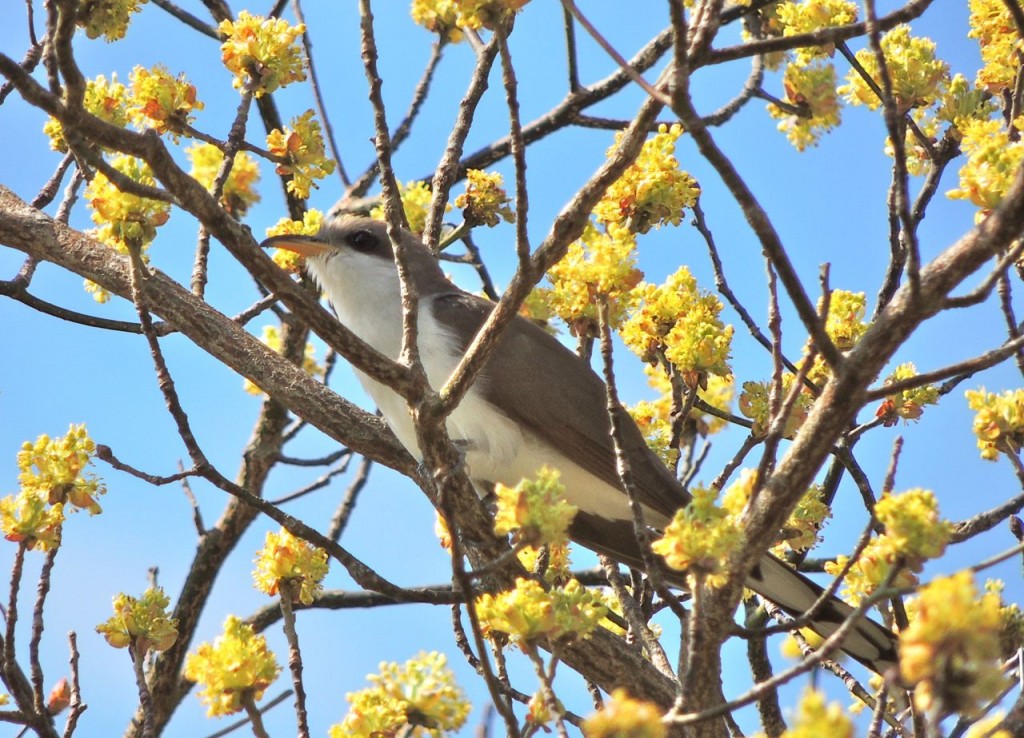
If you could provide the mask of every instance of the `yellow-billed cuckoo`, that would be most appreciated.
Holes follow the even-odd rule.
[[[635,568],[644,568],[627,497],[620,486],[606,405],[606,385],[583,360],[535,324],[519,317],[513,320],[465,397],[447,419],[448,434],[464,451],[468,476],[483,495],[498,482],[511,486],[536,473],[545,464],[560,471],[567,499],[580,509],[570,531],[575,541]],[[365,218],[346,218],[327,221],[316,237],[276,236],[262,244],[287,249],[306,256],[306,268],[324,290],[342,323],[382,354],[397,359],[402,345],[402,311],[399,280],[391,243],[383,223]],[[419,354],[429,381],[435,389],[443,385],[492,309],[492,303],[459,289],[446,278],[435,257],[413,233],[403,235],[409,272],[419,299],[417,333]],[[623,441],[647,523],[657,530],[690,500],[669,469],[650,451],[636,426],[623,423]],[[749,577],[747,586],[795,615],[808,611],[823,589],[777,559],[766,554]],[[896,663],[895,635],[876,623],[864,618],[846,638],[842,649],[880,674]],[[417,458],[421,458],[407,403],[393,391],[357,370],[359,379],[402,444]],[[827,638],[853,610],[833,597],[816,615],[811,628]]]

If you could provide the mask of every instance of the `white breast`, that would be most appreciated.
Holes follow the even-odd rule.
[[[536,477],[538,470],[545,465],[559,470],[568,500],[584,511],[612,519],[627,519],[631,517],[627,499],[619,488],[606,484],[531,433],[525,431],[503,413],[485,400],[480,386],[490,379],[485,375],[479,377],[447,421],[448,435],[464,449],[467,472],[482,494],[496,481],[512,487],[523,479]],[[433,316],[431,310],[420,308],[418,328],[421,359],[432,387],[440,387],[446,382],[461,356],[456,341]],[[357,371],[364,388],[377,404],[401,443],[418,459],[422,458],[406,402],[392,390]],[[654,512],[648,511],[648,520],[661,523]]]
[[[464,449],[468,474],[474,482],[516,485],[523,477],[534,477],[542,465],[560,469],[568,500],[584,511],[615,519],[628,519],[630,515],[626,497],[619,488],[604,483],[537,437],[527,432],[484,399],[481,389],[490,378],[483,371],[447,421],[448,435]],[[354,252],[343,252],[326,264],[309,263],[333,304],[341,322],[362,339],[386,356],[397,359],[401,350],[402,311],[398,294],[397,275],[392,264]],[[420,301],[417,332],[420,355],[429,383],[436,389],[445,384],[461,357],[460,342],[435,318],[428,298]],[[407,404],[399,395],[356,369],[357,376],[402,444],[418,461],[422,457]]]
[[[464,448],[471,478],[495,480],[520,452],[524,439],[519,427],[484,399],[481,390],[481,383],[487,381],[486,377],[478,377],[463,399],[447,419],[447,426],[450,437]],[[428,304],[421,302],[418,324],[418,342],[421,361],[431,386],[436,389],[445,383],[461,357],[458,351],[458,343],[433,316]],[[401,397],[385,386],[378,383],[361,372],[357,372],[363,386],[377,404],[385,418],[401,442],[417,459],[421,457],[408,407]]]
[[[394,265],[382,259],[346,250],[326,262],[310,262],[310,266],[327,293],[342,323],[370,345],[388,357],[397,359],[401,350],[402,315],[397,276]],[[447,426],[452,440],[465,442],[466,460],[473,478],[494,479],[496,472],[515,458],[524,440],[519,427],[483,399],[480,388],[487,377],[480,376],[448,419]],[[435,319],[428,298],[421,300],[417,328],[420,357],[431,386],[437,390],[445,383],[461,357],[458,341]],[[400,441],[418,460],[421,456],[408,408],[401,396],[357,370],[357,376]]]

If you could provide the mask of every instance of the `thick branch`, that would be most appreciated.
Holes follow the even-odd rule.
[[[380,420],[349,403],[268,348],[227,317],[221,314],[161,273],[157,272],[144,285],[147,304],[170,325],[227,366],[248,378],[296,414],[347,447],[408,475],[414,474],[414,462]],[[130,294],[129,260],[101,244],[31,208],[5,187],[0,186],[0,242],[88,278],[114,294],[126,297]]]

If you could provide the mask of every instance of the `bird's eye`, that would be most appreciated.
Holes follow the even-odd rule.
[[[364,229],[359,229],[352,232],[347,239],[348,244],[358,251],[367,252],[373,249],[377,245],[378,241],[377,237],[370,230]]]

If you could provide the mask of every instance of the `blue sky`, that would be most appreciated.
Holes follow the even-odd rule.
[[[63,434],[69,423],[87,423],[92,436],[129,463],[156,474],[173,473],[184,451],[162,402],[142,338],[67,325],[8,300],[0,303],[0,494],[17,490],[15,455],[21,443],[42,433]],[[871,310],[887,256],[886,190],[890,175],[880,116],[860,109],[843,109],[844,125],[815,148],[798,156],[759,104],[754,102],[715,135],[764,205],[813,295],[820,263],[830,262],[833,287],[867,292]],[[110,598],[120,591],[136,594],[146,588],[148,568],[159,567],[159,582],[173,594],[182,583],[196,540],[189,503],[178,486],[153,488],[99,465],[108,486],[103,516],[70,520],[54,576],[43,662],[50,683],[66,671],[65,632],[78,631],[87,710],[79,734],[104,735],[121,731],[136,699],[127,653],[107,647],[92,627],[110,615]],[[301,615],[311,726],[318,736],[345,714],[344,692],[360,689],[381,660],[403,661],[421,650],[444,650],[476,706],[466,735],[480,716],[487,693],[454,648],[446,609],[414,606]],[[958,389],[916,424],[868,433],[857,454],[878,488],[894,438],[905,437],[896,489],[933,488],[947,518],[960,521],[1018,492],[1010,465],[981,462],[975,449],[966,405]],[[110,45],[76,36],[76,56],[87,77],[115,72],[125,81],[133,66],[161,62],[192,80],[206,108],[196,116],[196,127],[222,137],[238,101],[214,42],[191,31],[151,4],[134,21],[124,42]],[[449,566],[433,535],[433,512],[419,491],[399,476],[377,466],[341,543],[388,578],[404,586],[447,581]],[[345,166],[355,176],[372,160],[372,123],[359,51],[355,3],[306,3],[314,52]],[[231,477],[259,410],[259,400],[241,391],[242,380],[176,335],[162,341],[186,410],[207,455]],[[529,147],[530,236],[537,244],[560,207],[601,163],[612,133],[580,128]],[[733,289],[764,326],[767,300],[761,251],[738,209],[684,136],[677,157],[703,186],[703,204]],[[545,113],[565,95],[565,63],[558,3],[534,2],[518,18],[512,46],[525,122]],[[436,166],[471,70],[471,51],[464,45],[449,47],[415,132],[394,159],[400,180],[419,178]],[[385,100],[395,126],[430,53],[431,35],[412,24],[404,1],[375,4]],[[1004,338],[997,306],[993,302],[922,328],[895,357],[928,370],[993,347]],[[45,117],[12,95],[0,109],[0,137],[9,142],[0,169],[0,182],[30,201],[59,161],[40,133]],[[215,637],[227,613],[246,615],[267,601],[250,586],[250,562],[271,523],[258,520],[221,573],[197,638]],[[652,234],[641,241],[641,267],[656,282],[685,262],[706,288],[714,286],[703,241],[686,226]],[[951,68],[973,78],[979,55],[967,32],[965,4],[942,0],[913,29],[934,39]],[[580,6],[627,58],[662,27],[664,6],[642,2],[645,12],[625,12],[625,4],[591,3]],[[81,278],[44,265],[31,285],[35,295],[69,308],[131,321],[134,308],[120,300],[98,307],[82,289]],[[237,313],[259,297],[251,279],[214,243],[208,299],[226,314]],[[196,222],[176,210],[150,251],[154,265],[185,282],[196,238]],[[931,259],[972,225],[972,207],[939,195],[921,229],[922,254]],[[693,84],[701,112],[709,112],[734,94],[748,72],[744,62],[700,71]],[[848,549],[864,525],[853,486],[843,485],[823,554]],[[466,148],[469,152],[505,134],[507,123],[500,77],[495,74]],[[512,229],[501,227],[476,235],[500,288],[513,267]],[[289,512],[323,528],[352,474],[287,507]],[[767,379],[771,358],[737,327],[733,365],[739,381]],[[926,573],[948,572],[1013,545],[1008,533],[956,547]],[[28,45],[23,3],[0,6],[0,50],[19,59]],[[263,164],[263,201],[246,220],[258,236],[286,212],[270,166]],[[614,64],[579,30],[580,77],[587,84],[613,72]],[[201,735],[220,727],[203,721],[201,705],[190,695],[166,735]],[[710,481],[743,440],[739,432],[716,437],[702,479]],[[637,365],[623,355],[619,363],[625,400],[651,397]],[[267,494],[278,497],[307,483],[317,473],[285,468],[274,472]],[[631,118],[644,94],[632,87],[593,112],[613,117]],[[963,384],[999,390],[1020,386],[1020,375],[1008,364]],[[291,455],[314,457],[335,449],[333,441],[307,430],[287,449]],[[275,95],[285,119],[312,106],[308,87],[296,85]],[[193,486],[207,524],[214,523],[225,501],[221,493],[197,481]],[[561,669],[562,698],[577,712],[591,709],[580,681]],[[727,694],[742,692],[742,646],[727,650]],[[346,397],[368,406],[348,367],[338,367],[331,385]],[[787,306],[784,329],[788,354],[798,356],[805,337]],[[342,191],[337,176],[324,182],[309,204],[326,210]],[[1010,599],[1021,600],[1018,564],[1013,561],[992,572],[1007,579]],[[288,735],[293,713],[280,706],[267,717],[271,734]],[[0,247],[0,274],[9,279],[21,265],[21,253]],[[326,586],[347,588],[353,584],[336,565]],[[517,687],[532,692],[534,677],[518,665]],[[452,274],[466,289],[477,289],[470,271]],[[284,661],[283,638],[272,630],[269,641]],[[72,224],[89,227],[85,207],[76,208]],[[186,0],[181,6],[205,18],[200,1]],[[725,30],[720,45],[737,42],[736,29]],[[14,548],[0,546],[0,571]],[[249,139],[262,145],[263,133],[254,125]],[[940,191],[955,187],[955,166]],[[580,551],[576,562],[587,566],[592,558]],[[766,87],[781,94],[777,76]],[[268,694],[286,687],[285,675]],[[497,166],[511,181],[510,166]]]

